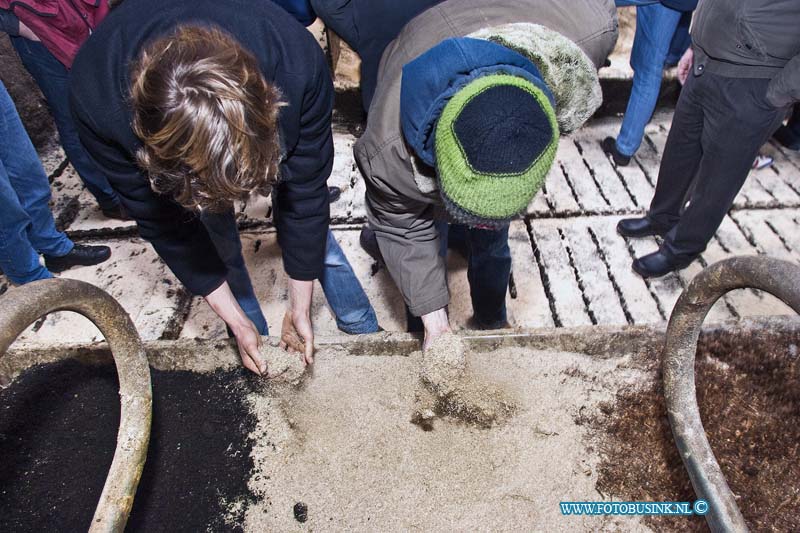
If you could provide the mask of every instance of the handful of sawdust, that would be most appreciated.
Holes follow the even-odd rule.
[[[461,338],[452,333],[447,333],[438,338],[423,354],[420,375],[424,389],[417,393],[417,406],[411,421],[428,430],[432,429],[433,420],[438,417],[447,416],[484,428],[492,427],[507,420],[516,411],[516,402],[509,394],[498,386],[478,377],[469,371],[464,344]]]
[[[304,376],[306,367],[302,360],[300,355],[288,352],[275,345],[263,343],[259,350],[266,361],[267,365],[267,372],[266,376],[270,381],[291,384],[289,385],[298,385]]]

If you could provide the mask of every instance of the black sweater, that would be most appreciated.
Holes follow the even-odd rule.
[[[205,296],[221,285],[226,276],[226,269],[200,220],[167,197],[155,194],[135,163],[134,155],[141,143],[131,130],[131,111],[129,105],[129,67],[149,42],[171,32],[180,24],[216,26],[233,36],[258,59],[265,79],[278,87],[287,106],[281,109],[279,124],[285,157],[280,169],[281,180],[274,195],[274,217],[286,272],[292,279],[307,280],[318,278],[322,273],[329,218],[327,182],[333,163],[333,144],[330,124],[333,101],[333,89],[329,70],[321,49],[309,32],[285,11],[268,0],[126,0],[107,17],[81,49],[72,67],[70,93],[71,107],[82,142],[120,196],[124,207],[136,221],[141,236],[151,242],[158,253],[176,275],[193,293]]]

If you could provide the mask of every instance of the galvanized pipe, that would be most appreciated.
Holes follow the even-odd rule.
[[[149,366],[139,335],[128,315],[118,302],[103,290],[84,282],[65,279],[49,279],[10,289],[0,300],[0,357],[4,354],[17,337],[32,323],[41,317],[55,311],[74,311],[91,320],[100,330],[107,340],[116,365],[120,385],[121,417],[115,454],[89,530],[93,533],[124,531],[145,461],[149,441],[152,412],[152,396]]]
[[[735,257],[711,265],[695,277],[677,301],[669,322],[662,359],[666,405],[674,437],[698,498],[708,501],[709,509],[706,518],[710,529],[715,532],[744,531],[748,529],[732,493],[710,447],[700,416],[696,396],[695,373],[695,354],[701,326],[708,312],[717,300],[731,290],[752,287],[772,294],[800,313],[800,265],[766,257]]]

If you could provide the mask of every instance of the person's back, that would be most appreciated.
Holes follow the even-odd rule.
[[[602,66],[617,39],[617,23],[613,0],[584,0],[568,5],[556,0],[530,0],[524,1],[504,0],[488,3],[477,0],[449,0],[427,10],[413,19],[387,47],[380,65],[377,87],[366,130],[356,146],[356,157],[364,163],[373,160],[390,139],[396,139],[400,129],[400,99],[402,72],[405,65],[447,38],[464,36],[489,27],[512,23],[530,23],[550,28],[580,46],[597,69]],[[402,181],[408,177],[414,186],[414,175],[404,173],[395,180]]]

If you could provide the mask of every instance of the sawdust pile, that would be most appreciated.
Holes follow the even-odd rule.
[[[481,378],[469,371],[466,359],[466,349],[462,339],[453,333],[447,333],[436,339],[429,349],[422,354],[420,376],[424,389],[417,393],[417,408],[412,417],[412,421],[427,430],[432,429],[433,420],[438,416],[448,416],[484,428],[488,428],[502,423],[515,413],[517,402],[510,394],[497,385]]]
[[[499,348],[489,353],[468,351],[464,371],[502,388],[516,400],[516,413],[504,423],[486,429],[449,415],[436,419],[432,432],[410,422],[409,415],[415,410],[419,389],[435,396],[420,380],[421,351],[406,356],[361,354],[355,356],[331,347],[318,352],[312,373],[297,387],[271,387],[248,396],[249,409],[259,422],[252,435],[255,470],[248,486],[258,500],[246,507],[243,531],[466,531],[524,531],[533,528],[544,531],[645,531],[637,517],[562,517],[558,502],[595,500],[601,497],[595,490],[597,453],[588,453],[584,444],[588,427],[574,422],[577,412],[594,413],[599,403],[613,400],[620,383],[636,383],[644,376],[627,368],[626,359],[598,359],[577,354],[541,352],[518,348]],[[588,378],[567,379],[562,372],[571,367],[581,368]],[[301,501],[307,511],[307,521],[300,525],[293,510]]]

